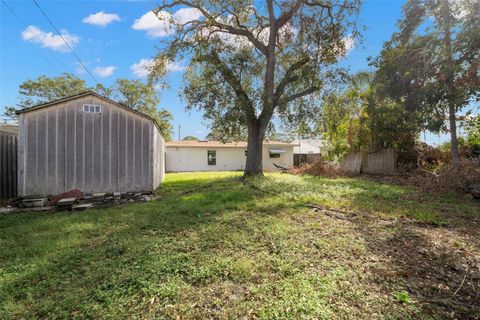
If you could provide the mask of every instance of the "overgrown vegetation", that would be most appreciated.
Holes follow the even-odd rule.
[[[81,212],[21,213],[0,216],[0,318],[110,318],[177,319],[250,318],[271,319],[399,319],[442,318],[477,319],[480,315],[480,240],[478,224],[480,205],[467,199],[421,193],[409,187],[349,178],[328,179],[320,177],[273,174],[240,183],[241,172],[169,174],[158,192],[159,200],[116,208]],[[307,204],[342,211],[340,219],[324,210],[313,211]]]

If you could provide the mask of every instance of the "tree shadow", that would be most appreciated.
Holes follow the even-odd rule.
[[[439,228],[402,221],[390,222],[388,226],[379,226],[379,221],[359,219],[353,221],[354,227],[363,237],[368,250],[380,259],[378,263],[368,267],[367,271],[372,273],[374,281],[378,287],[382,288],[389,294],[396,293],[390,291],[392,287],[405,290],[409,293],[416,306],[421,310],[420,314],[424,316],[428,315],[437,318],[476,319],[480,318],[480,279],[479,260],[475,258],[475,253],[464,247],[456,247],[457,241],[444,241],[452,232],[440,236]],[[478,254],[478,246],[475,250]]]
[[[192,188],[186,187],[189,183],[177,182],[167,185],[164,191],[159,189],[160,199],[146,203],[127,205],[123,207],[85,211],[80,213],[61,212],[57,213],[21,213],[17,222],[14,215],[0,223],[2,230],[0,238],[3,247],[9,247],[0,256],[2,263],[2,281],[0,285],[0,307],[15,317],[49,317],[61,313],[68,317],[78,315],[96,317],[99,310],[91,307],[96,304],[105,312],[118,308],[115,312],[120,312],[123,299],[142,299],[150,294],[158,291],[158,287],[171,280],[194,282],[213,275],[203,274],[202,268],[192,270],[193,258],[189,252],[197,252],[204,250],[206,254],[216,254],[215,246],[222,244],[222,239],[231,236],[232,228],[228,224],[243,224],[240,214],[255,208],[258,214],[270,215],[294,204],[286,204],[280,201],[261,206],[273,196],[256,192],[241,184],[237,177],[228,177],[212,182],[191,183]],[[215,228],[214,235],[206,232],[201,235],[212,240],[209,247],[195,247],[196,243],[182,242],[187,234],[214,224],[223,224],[226,228]],[[238,214],[239,218],[228,221],[221,220],[225,214]],[[198,241],[206,244],[205,238]]]

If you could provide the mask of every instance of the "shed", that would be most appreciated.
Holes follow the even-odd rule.
[[[164,179],[165,166],[164,155],[164,138],[156,121],[149,116],[131,109],[91,91],[83,93],[18,111],[19,116],[18,157],[18,195],[22,196],[58,194],[73,189],[78,189],[89,193],[106,192],[133,192],[154,191]]]

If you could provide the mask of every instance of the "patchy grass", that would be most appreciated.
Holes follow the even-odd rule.
[[[421,194],[410,188],[351,178],[332,179],[275,174],[241,183],[239,172],[169,174],[159,190],[160,200],[116,208],[73,213],[22,213],[0,215],[0,318],[176,318],[347,319],[395,319],[442,318],[475,319],[480,317],[480,250],[478,225],[480,206],[470,200]],[[354,219],[341,220],[307,208],[305,204],[314,204],[351,213]]]

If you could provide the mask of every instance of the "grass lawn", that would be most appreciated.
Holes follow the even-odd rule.
[[[40,318],[237,319],[261,318],[266,319],[480,319],[480,204],[469,199],[423,194],[409,187],[380,183],[358,178],[331,179],[274,174],[242,184],[239,172],[169,174],[158,191],[159,200],[113,208],[75,213],[21,213],[0,215],[0,318]],[[312,210],[307,203],[348,212]]]

